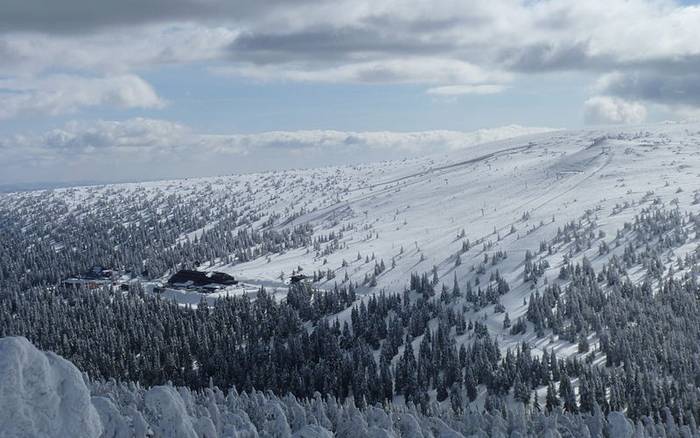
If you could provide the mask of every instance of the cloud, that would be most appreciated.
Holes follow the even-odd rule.
[[[503,127],[466,132],[442,130],[430,131],[408,132],[376,131],[372,132],[355,132],[328,130],[277,131],[254,134],[221,136],[203,136],[205,140],[235,147],[239,151],[244,150],[249,154],[261,149],[274,149],[299,152],[305,150],[328,152],[335,150],[350,152],[384,149],[404,153],[419,153],[438,152],[446,150],[455,150],[472,146],[476,144],[529,134],[552,131],[550,128],[522,127],[515,124]]]
[[[450,49],[451,43],[437,40],[420,41],[417,35],[394,33],[371,26],[358,23],[336,28],[326,25],[320,27],[285,33],[275,33],[247,31],[240,34],[228,48],[233,58],[259,63],[293,61],[303,58],[316,61],[327,60],[338,60],[352,56],[360,58],[369,57],[374,54],[388,54],[413,56],[430,54]]]
[[[119,28],[173,21],[207,20],[224,16],[235,17],[237,13],[239,17],[255,16],[267,6],[253,2],[226,0],[148,0],[96,3],[90,0],[63,0],[59,2],[47,2],[40,0],[4,0],[0,9],[0,31],[8,31],[39,32],[53,34],[72,34],[103,29]],[[274,0],[266,3],[271,7],[285,2]]]
[[[35,139],[35,143],[42,145],[51,150],[72,153],[89,153],[123,149],[140,152],[150,149],[159,149],[169,151],[190,135],[190,130],[183,125],[169,121],[139,118],[122,121],[69,122],[66,126],[60,129],[54,129]]]
[[[137,76],[133,75],[99,78],[88,78],[79,76],[55,75],[40,79],[20,79],[0,80],[0,119],[6,119],[24,115],[34,115],[38,113],[52,115],[72,113],[83,108],[103,106],[111,106],[121,108],[161,108],[164,103],[149,84]]]
[[[551,72],[555,71],[606,70],[616,65],[616,60],[612,54],[597,54],[591,53],[590,41],[566,42],[557,42],[545,41],[519,47],[511,47],[504,49],[500,55],[503,62],[513,70],[526,73]]]
[[[20,137],[19,147],[43,147],[49,150],[79,154],[123,150],[141,151],[152,150],[169,153],[176,149],[184,149],[196,154],[217,153],[250,154],[263,150],[291,151],[314,150],[322,152],[379,149],[416,153],[460,149],[478,144],[522,135],[552,131],[552,128],[525,127],[514,125],[467,132],[443,130],[410,132],[377,131],[361,132],[325,130],[275,131],[247,134],[201,134],[182,124],[164,120],[135,118],[122,121],[69,122],[64,127],[51,130],[41,135]],[[6,139],[1,143],[9,147],[14,141]]]
[[[91,0],[69,0],[48,3],[40,0],[7,0],[0,3],[0,76],[44,81],[57,71],[85,77],[126,77],[142,70],[167,65],[205,65],[202,71],[262,81],[291,81],[320,83],[417,84],[425,86],[429,95],[446,96],[494,93],[515,87],[520,76],[533,76],[544,82],[543,75],[574,71],[598,76],[617,72],[620,76],[596,94],[677,107],[700,107],[697,88],[700,51],[697,35],[700,6],[680,4],[673,0],[474,0],[466,7],[460,0],[277,0],[258,2],[235,0],[144,0],[95,5]],[[119,100],[84,98],[87,103],[46,104],[43,113],[65,112],[98,105],[120,105]],[[22,98],[3,95],[15,108],[31,107]],[[37,97],[51,101],[51,90],[45,88]],[[26,110],[4,110],[5,119]]]
[[[641,123],[646,119],[647,113],[645,106],[637,102],[630,102],[619,98],[607,96],[596,96],[585,101],[584,108],[584,116],[586,124],[637,124]]]
[[[700,106],[700,71],[696,70],[688,72],[684,71],[679,72],[669,69],[665,71],[648,71],[618,72],[606,75],[600,79],[596,88],[602,93],[628,99],[636,99],[674,106]],[[696,67],[700,69],[700,57]]]
[[[480,66],[524,72],[540,72],[570,70],[597,71],[664,60],[668,61],[699,54],[695,27],[700,20],[700,7],[679,5],[669,0],[594,0],[583,2],[568,0],[535,2],[510,0],[479,0],[471,2],[468,8],[456,0],[441,0],[432,2],[379,0],[369,2],[355,0],[329,3],[317,1],[314,9],[302,6],[293,12],[279,8],[245,24],[245,31],[241,32],[229,48],[232,60],[267,65],[314,61],[334,64],[400,57],[429,56],[463,61]]]
[[[202,169],[200,174],[249,170],[253,164],[257,170],[273,168],[303,167],[383,159],[396,159],[420,154],[437,153],[469,147],[481,143],[528,134],[552,131],[548,128],[536,128],[514,125],[470,132],[446,131],[395,132],[389,131],[358,132],[326,130],[278,131],[244,134],[217,134],[199,133],[182,124],[165,120],[135,118],[122,121],[75,121],[40,134],[20,135],[0,138],[0,163],[6,176],[21,175],[23,179],[59,175],[63,172],[75,179],[78,174],[83,178],[116,179],[128,172],[135,172],[136,177],[153,176],[157,171],[160,176],[194,175],[196,169]]]
[[[496,94],[504,91],[506,87],[502,85],[486,84],[480,84],[476,85],[460,85],[444,86],[429,88],[425,93],[438,96],[452,96],[467,95],[471,94],[480,95]]]
[[[467,62],[430,57],[414,57],[402,59],[387,59],[379,61],[353,62],[334,67],[303,65],[296,63],[280,65],[263,65],[249,64],[211,69],[215,74],[248,77],[263,81],[277,81],[282,80],[306,82],[347,83],[415,83],[430,84],[453,83],[464,84],[490,82],[488,81],[500,82],[508,80],[511,75],[498,71],[488,71]]]
[[[237,31],[221,26],[208,26],[190,23],[173,25],[152,25],[119,32],[107,31],[75,35],[57,35],[14,33],[4,35],[0,32],[0,76],[35,76],[50,71],[59,70],[97,72],[101,74],[126,74],[132,70],[148,67],[156,67],[169,64],[185,64],[222,59],[226,54],[226,48],[236,39]]]
[[[532,2],[524,0],[474,0],[467,8],[458,0],[438,0],[431,2],[416,0],[321,0],[252,2],[215,0],[147,0],[96,7],[89,0],[67,0],[55,5],[35,0],[8,0],[0,4],[0,33],[15,46],[32,47],[31,41],[48,35],[64,44],[62,52],[72,58],[80,58],[80,53],[102,58],[100,42],[116,50],[121,63],[158,62],[158,53],[175,62],[188,62],[199,53],[191,47],[202,47],[207,59],[214,58],[234,66],[265,66],[269,70],[276,66],[288,72],[290,63],[303,70],[332,72],[350,65],[420,57],[464,62],[481,68],[519,72],[574,70],[600,71],[661,61],[668,62],[699,54],[696,29],[700,16],[700,6],[679,6],[671,0],[593,0],[585,2],[570,0]],[[14,62],[27,62],[26,58],[42,58],[42,45],[35,44],[33,49],[20,51],[23,61],[15,55]]]

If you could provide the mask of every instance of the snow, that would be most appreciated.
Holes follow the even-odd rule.
[[[352,399],[340,404],[334,399],[317,396],[312,400],[302,401],[288,395],[280,399],[268,392],[237,393],[234,389],[225,396],[216,386],[196,393],[186,388],[176,388],[168,384],[147,389],[114,381],[86,383],[76,366],[54,354],[41,352],[24,338],[9,337],[0,339],[0,437],[20,437],[43,438],[53,437],[156,438],[161,437],[210,438],[225,437],[248,438],[268,437],[289,438],[370,437],[375,438],[420,437],[507,436],[572,436],[609,437],[656,436],[692,436],[689,426],[675,424],[669,410],[664,413],[665,423],[656,423],[645,417],[634,426],[622,412],[610,412],[606,419],[597,407],[592,415],[573,416],[560,413],[545,417],[540,413],[528,413],[522,404],[508,405],[506,415],[469,410],[461,416],[446,415],[436,404],[437,411],[428,416],[419,413],[414,406],[394,403],[383,407],[369,407],[362,411],[356,408]]]
[[[243,282],[240,286],[209,294],[168,289],[161,296],[184,305],[198,305],[203,297],[210,303],[224,295],[253,295],[261,285],[280,298],[287,292],[279,272],[288,275],[300,265],[307,275],[317,271],[334,270],[336,279],[314,283],[322,288],[342,283],[346,272],[351,280],[360,284],[367,273],[373,272],[374,261],[364,262],[367,256],[384,261],[388,269],[377,277],[377,287],[360,286],[359,293],[367,296],[382,290],[401,293],[412,273],[428,272],[436,265],[440,281],[451,287],[455,274],[461,286],[478,278],[484,285],[491,269],[498,269],[511,286],[511,291],[500,299],[513,323],[528,309],[522,301],[535,291],[522,281],[524,251],[536,253],[541,241],[550,241],[560,227],[573,220],[578,221],[588,209],[596,220],[596,233],[603,230],[609,243],[617,230],[657,198],[668,204],[676,198],[681,211],[699,212],[700,205],[693,203],[700,183],[700,123],[681,123],[630,127],[615,127],[536,134],[467,147],[445,154],[399,161],[220,177],[53,190],[51,196],[65,200],[71,210],[87,211],[113,195],[124,201],[115,215],[130,211],[130,200],[161,202],[166,196],[180,196],[187,199],[206,199],[214,211],[218,202],[235,204],[243,217],[252,219],[245,227],[260,230],[269,218],[275,230],[311,223],[315,238],[342,231],[339,248],[327,254],[317,254],[313,247],[290,249],[242,263],[206,265],[208,269],[230,273]],[[464,316],[485,323],[505,350],[526,340],[537,355],[546,349],[564,357],[577,354],[577,346],[552,336],[537,339],[530,328],[525,335],[511,335],[503,327],[504,314],[495,314],[491,306]],[[157,416],[175,412],[181,415],[177,433],[189,436],[221,426],[181,410],[187,406],[179,395],[162,387],[147,397],[156,416],[146,421],[164,434]],[[106,430],[118,430],[124,426],[107,399],[94,399],[88,416]],[[311,429],[286,430],[288,410],[271,408],[269,426],[279,425],[281,435],[311,433]],[[509,257],[479,276],[472,268],[497,251],[506,251]],[[545,277],[554,282],[563,260],[563,250],[545,258],[551,263]],[[178,237],[180,241],[199,238],[218,223],[216,218]],[[594,247],[576,256],[578,260],[585,255],[597,270],[606,260]],[[27,418],[26,408],[0,408],[0,418]],[[70,409],[55,400],[65,396],[58,388],[46,400],[55,410]],[[627,434],[630,427],[614,415],[608,421],[617,433]],[[226,423],[249,428],[250,422],[243,412]],[[32,193],[2,195],[18,204],[37,195]],[[695,250],[695,241],[673,251],[676,258]],[[455,258],[467,238],[472,245],[456,267]],[[388,428],[365,423],[362,430],[377,435]],[[43,431],[41,420],[26,421],[20,426]],[[33,354],[47,362],[61,359],[40,352]],[[411,431],[414,425],[407,416],[398,422]],[[9,369],[20,364],[8,365],[7,355],[1,355],[0,363]],[[342,320],[350,317],[348,309],[337,316]],[[9,373],[14,382],[26,375]],[[546,433],[557,436],[556,427],[550,427]],[[467,334],[457,342],[469,342]],[[465,238],[457,237],[464,228]],[[421,339],[414,339],[414,350]]]
[[[53,353],[39,351],[24,338],[18,337],[0,338],[0,436],[9,437],[35,437],[39,438],[60,437],[98,437],[102,434],[103,428],[100,418],[90,399],[90,393],[79,370],[71,363]]]
[[[700,167],[700,123],[563,131],[519,137],[476,146],[442,155],[397,162],[387,162],[364,165],[364,179],[351,168],[338,169],[351,188],[330,204],[297,217],[283,226],[313,224],[316,236],[344,230],[339,249],[325,256],[300,248],[243,263],[219,266],[215,268],[256,283],[277,281],[280,271],[289,274],[300,265],[306,274],[329,269],[335,271],[335,279],[314,283],[318,287],[332,287],[334,282],[342,283],[346,272],[352,281],[361,283],[365,275],[373,273],[374,261],[365,262],[365,257],[374,255],[376,261],[384,260],[387,270],[378,276],[376,288],[360,287],[360,294],[381,291],[401,292],[407,284],[411,273],[429,272],[435,264],[441,281],[451,287],[455,273],[461,286],[479,277],[483,285],[489,274],[479,276],[471,268],[482,261],[485,253],[490,255],[499,250],[506,251],[509,257],[495,266],[513,288],[501,301],[513,322],[528,309],[522,302],[534,291],[522,283],[522,267],[525,251],[536,253],[541,241],[550,241],[558,228],[573,220],[578,221],[586,210],[594,211],[598,230],[605,231],[609,242],[617,230],[657,196],[667,203],[677,197],[682,210],[697,211],[699,206],[693,205],[694,191],[700,187],[700,175],[692,170]],[[487,316],[486,325],[498,336],[504,350],[519,343],[523,337],[510,335],[502,326],[503,316],[487,308],[465,316],[473,320]],[[576,354],[576,346],[553,338],[537,341],[536,350],[553,349],[561,357]],[[562,253],[548,257],[550,268],[545,275],[550,281],[556,278],[562,259]],[[584,252],[597,270],[607,259],[598,256],[596,247]],[[455,266],[455,258],[467,238],[473,247],[461,257],[461,266]],[[293,192],[302,200],[308,195],[284,183],[280,192]],[[464,239],[456,237],[463,228],[466,234]],[[493,245],[484,252],[483,243]],[[390,268],[393,257],[397,267]]]
[[[429,272],[436,265],[441,283],[451,286],[455,274],[461,286],[479,277],[483,285],[489,274],[479,276],[472,268],[482,262],[484,255],[505,250],[509,256],[495,267],[513,288],[501,301],[513,322],[528,308],[522,302],[534,291],[522,283],[522,265],[525,251],[536,251],[541,241],[550,241],[557,229],[572,220],[579,220],[586,209],[594,212],[598,228],[610,237],[655,197],[668,203],[677,197],[682,210],[697,211],[700,205],[692,205],[700,181],[700,123],[670,123],[634,127],[614,127],[539,133],[458,148],[443,154],[405,160],[320,168],[190,179],[59,189],[49,192],[51,197],[66,202],[70,211],[92,212],[96,206],[115,205],[113,216],[132,222],[139,220],[135,203],[165,204],[169,197],[200,202],[201,209],[191,213],[202,221],[176,239],[181,241],[198,238],[220,222],[215,213],[224,205],[234,206],[244,220],[238,228],[262,230],[265,223],[278,230],[308,223],[314,227],[314,238],[342,232],[338,248],[325,255],[310,247],[290,249],[244,262],[206,264],[206,269],[230,273],[243,282],[241,287],[206,295],[190,291],[166,290],[162,295],[183,305],[197,306],[203,297],[211,304],[218,296],[253,294],[262,285],[281,299],[287,291],[279,273],[288,276],[301,265],[304,273],[332,270],[336,278],[315,283],[316,288],[329,288],[347,277],[359,283],[374,270],[374,263],[384,259],[387,269],[377,277],[376,287],[360,286],[359,295],[381,291],[401,292],[407,284],[411,273]],[[502,328],[503,316],[488,308],[465,316],[473,320],[487,317],[484,323],[495,333],[505,350],[523,340],[521,336],[512,336]],[[536,341],[535,351],[552,348],[563,357],[574,353],[576,347],[553,338]],[[24,205],[44,191],[2,195],[9,205]],[[562,261],[561,252],[547,258],[551,266],[545,277],[554,279]],[[605,261],[594,248],[585,253],[597,270]],[[467,238],[473,247],[461,256],[461,266],[455,266],[455,258]],[[680,256],[694,249],[689,246],[676,252]],[[364,262],[374,254],[376,261]],[[346,319],[349,311],[338,316]],[[466,237],[457,237],[463,229]]]
[[[620,412],[610,412],[607,417],[608,423],[608,435],[612,437],[627,438],[632,438],[634,431],[634,427],[630,421]]]
[[[315,425],[306,425],[297,431],[291,436],[294,438],[331,438],[333,437],[332,433],[325,429],[319,426]]]
[[[334,436],[322,426],[307,423],[303,407],[290,400],[288,404],[297,404],[296,421],[289,423],[284,411],[290,408],[275,400],[267,400],[264,407],[263,436],[259,434],[245,412],[234,409],[221,416],[214,392],[210,391],[208,407],[204,410],[193,401],[191,393],[186,388],[177,389],[169,385],[152,387],[145,392],[138,408],[132,400],[125,410],[116,404],[114,395],[91,395],[91,391],[80,372],[72,363],[50,352],[42,352],[22,337],[0,337],[0,437],[62,438],[69,437],[122,438],[151,436],[155,438],[215,438],[220,436],[246,438],[262,436],[272,437],[327,438]]]
[[[205,293],[195,290],[181,289],[166,287],[158,294],[163,298],[175,302],[180,305],[195,308],[204,300],[209,305],[214,305],[217,299],[225,297],[244,296],[249,296],[254,298],[261,286],[260,284],[240,283],[235,286],[226,287],[211,293]],[[275,297],[280,298],[286,295],[287,288],[275,288],[268,291]],[[150,292],[153,288],[151,287],[145,289]]]
[[[103,428],[103,435],[106,436],[116,438],[128,438],[132,436],[127,418],[121,415],[118,409],[111,400],[105,397],[93,396],[91,400],[99,415]]]
[[[146,406],[146,410],[147,414],[152,420],[151,424],[156,437],[189,438],[197,438],[197,434],[193,423],[187,412],[184,402],[178,393],[172,387],[156,386],[147,392],[144,398]]]

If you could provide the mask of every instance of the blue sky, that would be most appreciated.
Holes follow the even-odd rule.
[[[134,117],[159,118],[180,121],[207,133],[247,133],[280,130],[332,129],[351,131],[417,131],[441,129],[467,131],[513,124],[532,126],[579,127],[584,125],[582,102],[588,96],[585,87],[576,84],[591,84],[595,78],[587,74],[554,75],[545,81],[535,78],[520,78],[502,93],[487,95],[468,95],[456,97],[438,97],[427,94],[425,86],[413,84],[339,84],[284,82],[262,82],[246,78],[225,77],[208,74],[204,66],[169,66],[164,68],[138,72],[141,77],[153,86],[167,103],[164,108],[113,108],[108,106],[92,107],[77,118],[115,120]],[[76,119],[76,112],[62,115],[27,114],[17,117],[10,123],[0,122],[1,133],[9,134],[24,130],[48,129]]]
[[[144,0],[138,4],[106,1],[97,9],[87,0],[69,0],[47,4],[39,0],[8,0],[0,4],[0,162],[0,184],[52,180],[63,181],[137,179],[188,176],[385,159],[452,150],[482,141],[544,128],[575,128],[603,124],[636,124],[697,118],[700,114],[700,47],[697,43],[700,12],[697,2],[665,0],[550,1],[502,0],[373,0],[273,0],[261,2],[202,0]]]
[[[572,83],[581,82],[590,83],[593,78],[575,74],[551,78],[544,87],[536,80],[524,78],[516,82],[505,92],[492,95],[468,95],[457,98],[441,98],[426,94],[424,86],[400,84],[323,84],[286,82],[278,83],[264,83],[238,78],[212,77],[202,80],[202,72],[177,70],[142,75],[161,91],[161,95],[172,104],[162,110],[152,111],[148,116],[188,121],[208,132],[255,132],[275,130],[318,129],[335,129],[357,131],[396,130],[394,131],[443,129],[458,130],[472,130],[514,123],[535,126],[575,127],[584,125],[581,103],[587,96],[584,87],[572,87]]]

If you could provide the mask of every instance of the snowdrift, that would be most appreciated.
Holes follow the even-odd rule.
[[[90,393],[79,370],[68,361],[50,352],[46,353],[39,351],[26,338],[16,337],[0,338],[0,435],[8,437],[100,437],[103,431],[102,424],[95,408],[91,402]]]

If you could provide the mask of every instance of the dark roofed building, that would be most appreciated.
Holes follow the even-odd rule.
[[[92,289],[105,286],[116,283],[119,272],[115,270],[98,265],[94,265],[87,271],[78,275],[63,280],[62,283],[66,285],[76,286],[74,287],[83,286]]]
[[[168,286],[189,287],[203,288],[208,285],[207,289],[212,289],[212,286],[228,286],[238,284],[234,277],[228,274],[220,272],[209,272],[190,270],[180,270],[168,279]]]
[[[205,272],[190,270],[181,270],[176,273],[170,277],[167,284],[174,285],[186,285],[184,284],[201,285],[206,284],[207,277]]]
[[[234,277],[228,274],[220,272],[211,272],[207,274],[210,282],[223,285],[234,285],[238,283]]]

